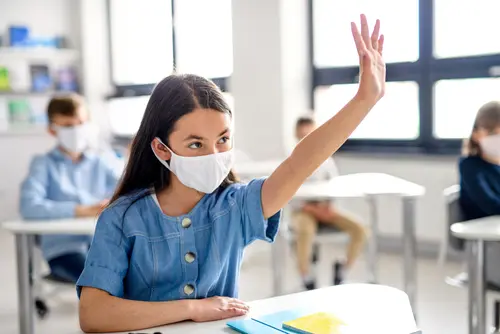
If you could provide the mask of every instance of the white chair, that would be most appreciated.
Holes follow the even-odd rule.
[[[462,209],[459,202],[460,189],[460,185],[454,185],[445,189],[443,193],[446,203],[446,221],[444,233],[440,248],[438,259],[438,263],[441,267],[446,263],[447,257],[450,250],[457,251],[463,251],[464,247],[464,242],[461,240],[451,235],[450,226],[453,224],[464,220]]]
[[[320,224],[318,227],[317,233],[314,240],[312,259],[312,264],[318,263],[320,254],[322,253],[321,248],[327,245],[336,243],[341,244],[347,244],[350,238],[348,234],[330,225]],[[296,237],[290,222],[290,213],[288,208],[287,213],[282,221],[280,229],[281,236],[286,240],[294,252],[295,250],[295,241]],[[334,261],[332,273],[332,282],[335,284],[336,275],[335,266],[338,261]]]

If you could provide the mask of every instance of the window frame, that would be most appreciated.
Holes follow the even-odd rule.
[[[500,54],[474,56],[450,58],[434,58],[434,0],[419,0],[418,10],[419,34],[419,59],[414,62],[406,62],[386,64],[387,74],[386,81],[413,81],[417,83],[419,88],[419,137],[415,139],[403,140],[363,139],[349,139],[341,149],[345,151],[410,153],[429,154],[455,154],[459,152],[462,145],[462,139],[442,139],[434,137],[433,131],[434,127],[434,85],[437,81],[449,79],[490,78],[498,76],[490,73],[492,67],[500,67]],[[311,109],[314,110],[314,92],[317,87],[339,84],[347,84],[357,82],[358,66],[316,68],[314,64],[314,0],[308,0],[308,10],[310,47],[310,66],[312,70],[312,88],[310,96]]]
[[[112,67],[113,58],[112,54],[113,40],[111,30],[111,0],[106,0],[107,30],[109,50],[109,59],[108,57],[110,72],[110,80],[113,87],[113,93],[106,98],[108,99],[126,97],[131,97],[146,96],[150,95],[156,83],[125,85],[118,84],[114,82],[113,73],[113,65]],[[181,0],[171,0],[172,21],[171,31],[172,37],[173,67],[175,70],[177,57],[176,46],[175,19],[175,11],[176,1],[183,1]],[[228,84],[230,77],[219,77],[215,78],[209,78],[224,92],[228,92]]]

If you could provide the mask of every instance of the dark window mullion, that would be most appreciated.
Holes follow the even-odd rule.
[[[434,119],[433,114],[433,84],[431,78],[431,63],[433,55],[433,40],[434,36],[433,25],[434,20],[433,13],[433,0],[420,0],[419,3],[419,68],[420,73],[418,81],[419,85],[419,100],[420,130],[419,143],[426,151],[431,151],[434,143],[433,128]]]
[[[434,60],[431,66],[431,76],[434,81],[445,79],[476,78],[483,78],[492,77],[490,71],[492,67],[500,67],[500,55],[493,56],[474,57],[466,58],[444,59]]]
[[[171,20],[172,24],[171,29],[172,39],[172,43],[173,63],[173,72],[176,72],[177,58],[176,49],[177,51],[176,42],[176,38],[175,9],[175,4],[177,0],[171,0],[171,11],[172,15]]]
[[[326,86],[336,84],[355,83],[359,72],[359,66],[351,66],[349,67],[323,68],[314,70],[314,79],[315,77],[314,87],[321,86]],[[418,81],[420,74],[420,68],[419,63],[400,63],[396,64],[387,64],[386,67],[387,70],[386,81]]]

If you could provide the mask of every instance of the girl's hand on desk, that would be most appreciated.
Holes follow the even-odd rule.
[[[198,322],[215,321],[244,315],[249,311],[249,306],[237,299],[225,297],[213,297],[209,298],[203,299],[193,301],[193,313],[192,321]]]
[[[380,34],[380,22],[378,19],[370,37],[366,16],[361,14],[361,34],[359,31],[356,24],[352,21],[351,26],[352,33],[359,57],[360,61],[360,81],[357,96],[364,100],[377,102],[384,95],[385,89],[385,81],[386,73],[385,64],[382,55],[384,40],[384,36]]]

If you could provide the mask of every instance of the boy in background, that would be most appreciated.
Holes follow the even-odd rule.
[[[27,177],[21,185],[20,213],[24,219],[39,220],[49,220],[80,217],[96,217],[107,203],[113,192],[119,178],[121,171],[111,165],[109,161],[92,152],[89,145],[93,139],[89,128],[89,116],[81,97],[75,94],[71,94],[52,98],[47,109],[49,125],[48,132],[57,139],[57,146],[46,154],[35,156],[32,160]],[[84,267],[86,256],[91,240],[91,236],[83,235],[43,235],[41,239],[41,246],[43,254],[49,265],[52,275],[60,279],[71,282],[76,282]]]
[[[336,208],[328,201],[323,201],[319,202],[304,202],[295,208],[292,218],[293,227],[297,234],[297,256],[299,269],[303,282],[305,288],[309,290],[316,288],[316,281],[314,276],[311,272],[310,267],[312,257],[314,240],[317,230],[319,224],[323,224],[330,225],[350,235],[350,242],[347,250],[345,262],[336,265],[335,272],[335,279],[334,284],[339,284],[344,280],[345,270],[349,270],[355,262],[363,248],[366,242],[367,234],[364,227],[359,223]],[[324,181],[329,180],[339,175],[338,171],[333,158],[329,158],[311,175],[307,181]],[[297,120],[296,127],[296,138],[299,142],[316,128],[315,121],[309,117],[302,117]]]

